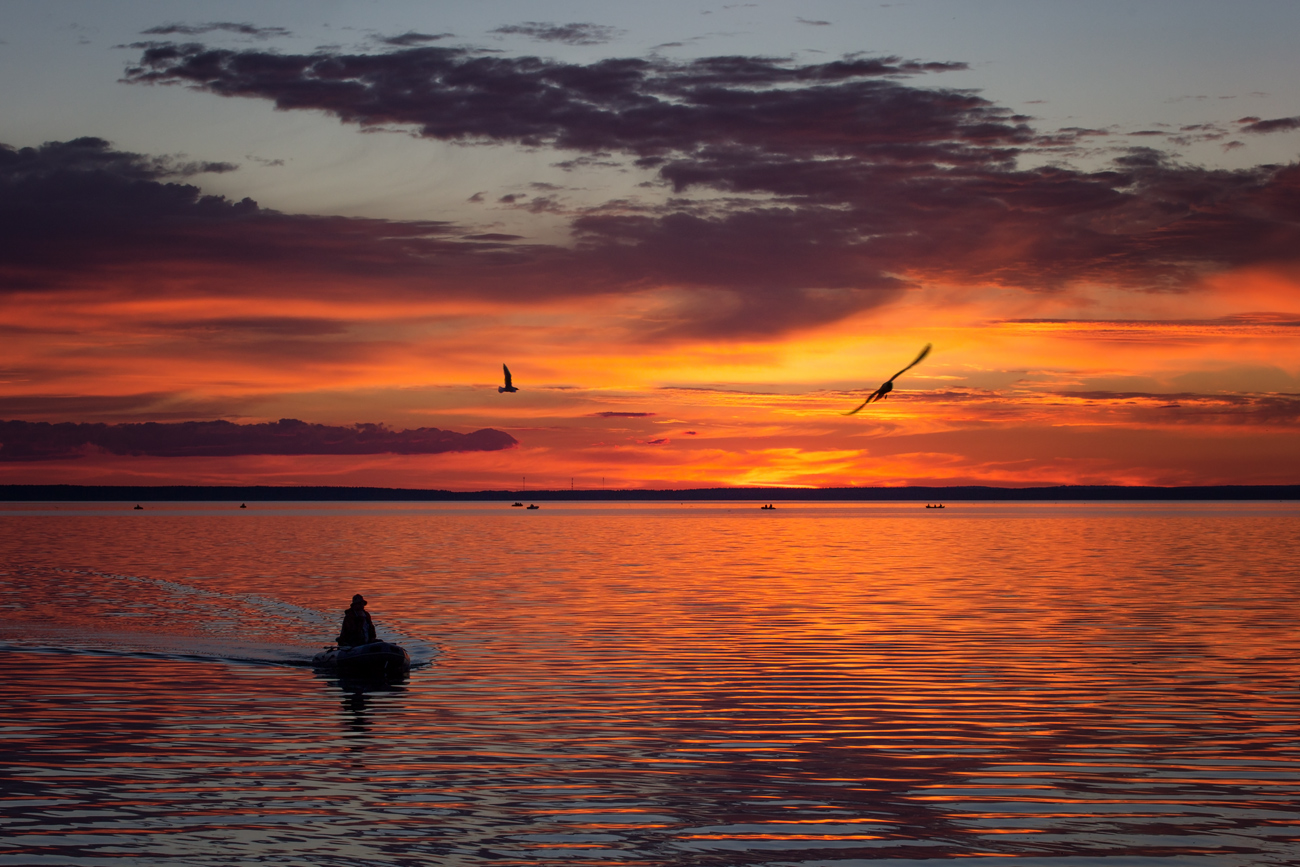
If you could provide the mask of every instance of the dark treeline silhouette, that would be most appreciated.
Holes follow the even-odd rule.
[[[213,501],[217,502],[368,501],[512,501],[524,497],[536,501],[885,501],[1087,501],[1300,500],[1300,485],[1246,485],[1159,487],[1115,486],[1060,486],[1013,488],[978,486],[928,487],[770,488],[707,488],[676,490],[519,490],[455,491],[368,487],[314,486],[138,486],[0,485],[0,501]]]

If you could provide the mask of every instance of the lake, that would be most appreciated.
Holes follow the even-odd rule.
[[[1019,867],[1123,867],[1300,864],[1300,503],[951,503],[942,511],[916,504],[754,503],[546,503],[533,512],[500,503],[248,503],[217,503],[0,503],[0,864],[583,865],[928,865],[1016,860]],[[335,634],[351,595],[363,593],[382,636],[408,647],[417,667],[394,683],[340,681],[305,664]]]

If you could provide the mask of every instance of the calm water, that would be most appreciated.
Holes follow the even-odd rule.
[[[1015,857],[1019,866],[1300,865],[1300,504],[951,504],[942,513],[912,505],[787,505],[767,513],[754,504],[560,505],[529,512],[498,504],[232,505],[0,504],[0,864],[585,865],[900,865]],[[333,635],[352,592],[365,593],[381,633],[408,646],[419,665],[403,683],[341,683],[301,665]]]

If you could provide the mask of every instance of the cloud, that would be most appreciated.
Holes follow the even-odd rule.
[[[357,455],[396,454],[410,455],[502,450],[519,444],[511,435],[489,428],[465,434],[431,428],[395,431],[380,424],[359,424],[352,427],[325,426],[285,418],[278,422],[258,424],[237,424],[226,421],[136,424],[56,423],[17,421],[0,421],[0,462],[74,459],[97,449],[116,455],[167,457],[201,457],[251,455]]]
[[[228,32],[260,39],[292,36],[291,32],[284,27],[259,27],[247,22],[211,22],[205,24],[191,25],[176,23],[157,26],[140,32],[146,35],[198,35],[214,32]]]
[[[1275,427],[1280,425],[1290,427],[1300,424],[1300,394],[1210,394],[1182,392],[1157,394],[1137,392],[1079,391],[1075,392],[1060,392],[1058,396],[1070,401],[1084,401],[1105,406],[1110,412],[1112,420],[1131,425],[1162,426],[1208,425],[1236,427],[1246,426]],[[1189,375],[1184,382],[1203,385],[1200,375]],[[1275,378],[1291,379],[1280,371],[1275,371]],[[1221,378],[1214,385],[1227,381]]]
[[[347,331],[345,323],[336,320],[315,318],[279,316],[219,317],[205,319],[144,323],[160,330],[170,330],[194,333],[227,333],[282,337],[312,337],[342,334]]]
[[[611,411],[603,411],[590,414],[591,417],[612,418],[640,418],[653,416],[657,414],[653,412],[633,412]]]
[[[96,282],[127,280],[138,288],[184,275],[233,294],[247,291],[248,281],[278,277],[288,285],[316,279],[318,292],[341,278],[372,277],[379,282],[447,283],[452,294],[457,282],[444,280],[452,259],[500,251],[499,241],[459,239],[455,227],[435,222],[406,222],[289,215],[261,208],[250,198],[235,202],[220,196],[204,195],[199,187],[178,181],[203,172],[228,171],[230,164],[188,162],[115,150],[104,139],[85,138],[18,149],[0,144],[0,292],[37,289],[84,288]]]
[[[28,415],[65,416],[71,415],[82,417],[134,412],[155,408],[161,402],[173,396],[169,393],[145,393],[128,395],[0,395],[0,415]]]
[[[684,62],[636,58],[608,59],[584,66],[530,57],[487,56],[467,48],[421,47],[375,55],[322,53],[299,55],[208,48],[197,44],[160,44],[144,49],[138,64],[127,69],[123,80],[143,84],[187,84],[222,95],[272,99],[279,108],[322,110],[363,127],[410,123],[431,139],[504,141],[585,151],[614,150],[649,156],[727,145],[783,152],[813,153],[826,150],[861,153],[918,139],[932,141],[936,153],[955,158],[973,145],[1009,144],[1030,135],[1018,118],[968,92],[924,90],[881,79],[964,68],[966,64],[907,61],[897,58],[847,58],[829,63],[798,66],[763,57],[716,57]]]
[[[611,26],[588,23],[571,23],[559,25],[551,23],[535,22],[525,22],[517,25],[505,25],[489,32],[507,35],[522,35],[539,41],[558,42],[571,45],[594,45],[608,42],[625,32]]]
[[[1265,120],[1253,116],[1240,118],[1237,123],[1242,125],[1241,131],[1259,134],[1292,131],[1300,128],[1300,116]]]
[[[453,37],[452,33],[430,34],[411,31],[399,35],[388,37],[376,37],[379,42],[386,45],[398,47],[410,47]]]
[[[583,296],[657,292],[645,337],[729,338],[771,335],[833,322],[893,301],[917,283],[1014,287],[1053,293],[1080,282],[1164,292],[1182,291],[1216,270],[1294,261],[1300,248],[1300,166],[1216,170],[1185,164],[1157,148],[1115,147],[1111,164],[1094,171],[1060,164],[1060,149],[1100,139],[1096,129],[1035,130],[1030,119],[970,91],[943,87],[936,75],[965,64],[855,55],[813,65],[762,56],[728,56],[679,61],[658,57],[612,58],[584,64],[426,45],[367,55],[327,50],[297,55],[163,43],[146,48],[124,75],[129,83],[185,85],[225,96],[271,100],[281,110],[323,111],[361,127],[409,126],[429,139],[555,149],[576,169],[586,160],[624,159],[650,176],[662,199],[565,211],[544,196],[522,206],[559,213],[571,220],[572,246],[530,245],[451,225],[298,217],[215,199],[159,176],[119,188],[120,195],[149,193],[196,219],[184,240],[177,220],[153,223],[172,249],[216,257],[215,234],[235,260],[369,277],[406,291],[533,301]],[[65,188],[67,226],[99,207],[74,209]],[[147,157],[125,155],[122,167],[140,166]]]

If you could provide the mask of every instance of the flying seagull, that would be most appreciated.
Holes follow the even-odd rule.
[[[860,405],[844,415],[854,415],[869,404],[876,401],[884,399],[893,389],[893,381],[900,375],[913,367],[925,358],[931,350],[931,344],[927,344],[914,360],[884,383]]]
[[[498,386],[498,393],[503,393],[508,392],[513,393],[518,391],[518,389],[512,385],[512,376],[507,366],[503,363],[504,379],[504,386]]]

